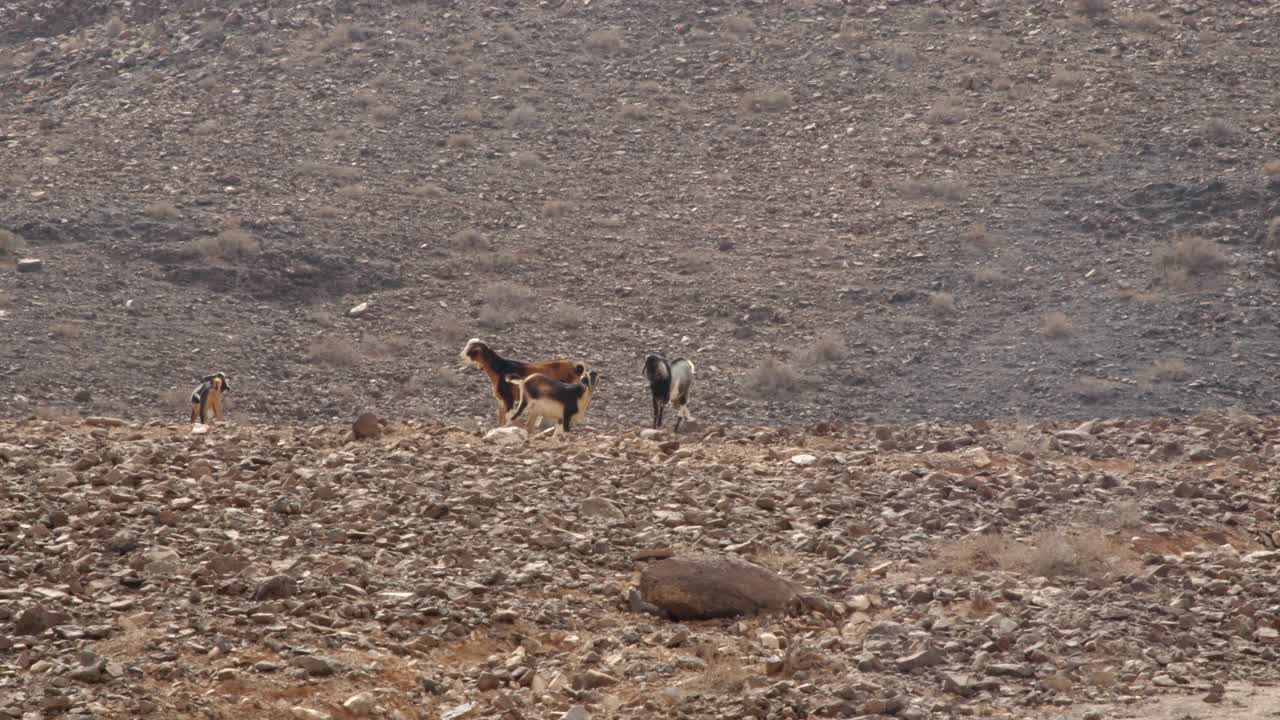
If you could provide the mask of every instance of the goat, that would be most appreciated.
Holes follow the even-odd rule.
[[[588,370],[577,383],[564,383],[537,372],[524,378],[512,376],[507,380],[520,391],[520,397],[511,420],[517,419],[521,413],[528,409],[526,429],[529,434],[533,433],[540,419],[545,418],[558,422],[557,431],[570,432],[574,422],[585,415],[593,393],[600,383],[597,370]]]
[[[473,366],[486,373],[491,384],[494,396],[498,400],[497,423],[499,427],[506,425],[508,416],[516,401],[516,389],[508,378],[514,377],[524,379],[533,374],[540,374],[563,383],[577,383],[587,371],[585,363],[564,359],[559,359],[535,362],[527,362],[503,358],[478,338],[471,338],[459,354],[464,367]]]
[[[194,424],[198,419],[201,424],[206,423],[207,411],[211,411],[210,419],[223,417],[222,402],[222,395],[231,391],[224,373],[218,372],[202,378],[202,383],[193,391],[190,397],[192,408],[191,420]]]
[[[691,361],[681,358],[668,362],[662,354],[651,353],[646,356],[643,372],[651,391],[653,411],[653,426],[656,430],[661,427],[665,413],[665,407],[669,402],[676,411],[677,415],[674,431],[678,432],[682,420],[693,421],[688,408],[695,368]]]

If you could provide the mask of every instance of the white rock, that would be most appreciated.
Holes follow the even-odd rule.
[[[654,428],[647,428],[640,431],[640,439],[652,440],[658,438],[662,433],[662,431]]]
[[[17,272],[33,272],[41,270],[43,266],[43,260],[36,258],[25,258],[17,260]]]
[[[584,706],[580,705],[574,705],[561,716],[562,720],[590,720],[590,716]]]
[[[375,705],[374,695],[368,692],[362,692],[348,698],[343,704],[343,707],[353,714],[359,717],[368,717],[372,715]]]
[[[797,454],[790,459],[792,463],[798,466],[806,466],[814,464],[817,460],[816,456],[809,454]]]
[[[363,315],[368,311],[369,307],[368,303],[364,302],[352,307],[348,312],[348,316],[355,318]]]
[[[502,446],[509,446],[522,444],[528,440],[528,433],[522,428],[514,426],[507,426],[490,430],[484,437],[485,441]]]
[[[767,632],[762,632],[759,637],[762,646],[767,649],[773,650],[777,650],[781,648],[781,643],[779,638],[775,634]]]
[[[291,715],[299,720],[333,720],[329,714],[317,710],[296,706],[290,709]]]
[[[209,433],[210,428],[207,424],[194,423],[192,427],[191,434],[196,435],[200,435]]]

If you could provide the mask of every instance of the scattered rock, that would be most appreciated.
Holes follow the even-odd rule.
[[[297,591],[297,583],[293,577],[286,575],[277,575],[268,578],[260,583],[253,596],[255,602],[286,599],[293,597]]]
[[[379,438],[387,421],[371,413],[363,413],[356,418],[352,425],[352,432],[355,440],[374,439]]]
[[[641,572],[640,591],[643,599],[664,611],[677,620],[715,618],[782,610],[798,596],[793,584],[761,566],[725,557],[692,557],[688,558],[672,558],[649,565]]]
[[[349,309],[348,316],[354,318],[358,318],[366,314],[369,309],[369,305],[367,302],[363,302]]]
[[[528,440],[528,434],[524,428],[515,426],[506,426],[489,430],[484,437],[485,441],[500,446],[511,446],[523,444]]]
[[[43,260],[36,258],[22,258],[17,261],[17,271],[21,273],[27,273],[39,271],[43,268]]]

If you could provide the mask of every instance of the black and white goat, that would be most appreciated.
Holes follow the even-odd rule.
[[[673,431],[678,432],[682,420],[693,421],[688,409],[695,369],[694,363],[684,358],[678,358],[669,362],[662,354],[651,353],[646,356],[643,372],[651,391],[653,407],[653,428],[661,428],[665,413],[665,407],[669,402],[678,414]]]
[[[512,374],[505,379],[517,389],[518,397],[510,418],[514,422],[523,411],[528,410],[526,430],[531,436],[542,417],[557,422],[554,431],[570,432],[575,422],[580,421],[585,414],[594,392],[599,387],[599,373],[594,369],[586,371],[577,383],[565,383],[540,373],[535,373],[522,378]]]

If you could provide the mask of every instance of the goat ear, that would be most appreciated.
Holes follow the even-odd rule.
[[[577,375],[582,376],[586,371],[586,367],[584,363],[579,362],[574,365],[574,370]]]

